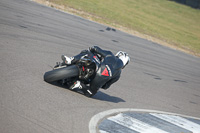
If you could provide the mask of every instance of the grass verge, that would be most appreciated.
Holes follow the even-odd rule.
[[[94,21],[108,25],[120,30],[127,32],[132,34],[170,47],[198,56],[200,56],[200,10],[196,9],[183,5],[177,3],[169,0],[34,0],[34,1],[72,13]]]

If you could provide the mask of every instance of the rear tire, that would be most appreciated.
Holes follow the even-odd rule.
[[[79,75],[79,70],[77,66],[76,65],[72,65],[72,66],[65,67],[63,68],[57,69],[50,71],[46,72],[44,75],[44,81],[48,82],[48,83],[56,81],[63,79],[74,77],[75,77]]]

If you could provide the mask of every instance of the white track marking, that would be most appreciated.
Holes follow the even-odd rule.
[[[110,133],[102,130],[99,130],[100,133]]]
[[[92,117],[89,123],[89,129],[90,133],[99,133],[98,127],[98,123],[102,120],[107,116],[111,116],[111,115],[123,112],[135,112],[156,113],[161,114],[174,115],[182,117],[196,119],[196,120],[200,120],[199,118],[195,117],[189,116],[173,113],[160,111],[154,110],[141,109],[127,108],[121,108],[117,109],[113,109],[101,112],[97,114]],[[198,131],[197,133],[199,133]]]
[[[110,120],[119,124],[126,127],[138,132],[145,133],[169,133],[167,132],[162,130],[147,124],[148,123],[145,123],[129,116],[125,115],[124,115],[120,113],[120,114],[117,115],[109,118],[107,119]]]
[[[183,118],[179,116],[175,116],[163,114],[159,114],[151,113],[150,114],[156,117],[171,123],[175,125],[183,128],[193,132],[194,133],[200,133],[200,125],[197,124],[193,122]]]

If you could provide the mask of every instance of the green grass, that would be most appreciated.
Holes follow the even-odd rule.
[[[51,2],[69,7],[75,8],[75,9],[86,12],[99,17],[94,17],[94,20],[108,24],[116,25],[120,25],[139,32],[149,35],[167,42],[176,46],[187,50],[193,53],[193,54],[200,55],[200,10],[191,8],[191,7],[176,3],[172,1],[166,0],[48,0]]]

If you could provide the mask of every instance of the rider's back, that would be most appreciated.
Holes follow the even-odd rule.
[[[95,52],[101,55],[104,58],[101,61],[101,65],[96,75],[91,84],[91,88],[95,87],[96,88],[109,88],[110,85],[115,82],[119,79],[121,73],[121,69],[123,66],[123,62],[118,58],[115,55],[114,56],[112,52],[100,49],[99,47],[95,47]]]

